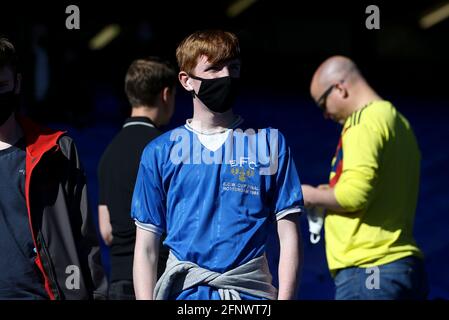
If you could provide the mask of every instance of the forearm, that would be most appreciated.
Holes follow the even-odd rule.
[[[145,233],[150,233],[149,231],[145,231],[137,228],[136,237],[136,242],[134,255],[133,274],[133,279],[135,294],[137,300],[153,300],[153,292],[156,284],[157,278],[158,252],[159,248],[158,241],[156,246],[154,239],[149,239]]]
[[[293,248],[297,247],[296,244],[292,244],[287,246],[280,250],[280,258],[278,270],[279,278],[279,287],[278,300],[290,300],[295,298],[298,279],[299,269],[299,251]]]
[[[320,207],[332,210],[332,211],[341,212],[345,211],[340,205],[337,200],[335,194],[334,189],[329,187],[323,188],[325,187],[321,187],[316,188],[308,185],[302,185],[303,191],[304,200],[306,207]]]
[[[311,206],[317,207],[321,207],[333,210],[334,211],[344,211],[344,210],[340,205],[337,200],[335,196],[334,189],[332,188],[328,188],[330,189],[317,189],[315,194],[312,200],[314,204]]]
[[[296,214],[291,214],[289,218],[283,219],[278,222],[278,230],[280,242],[280,254],[278,271],[279,283],[279,287],[278,300],[288,300],[296,298],[296,289],[297,287],[301,261],[300,250],[300,242],[298,222]]]
[[[100,233],[105,244],[109,246],[112,244],[113,237],[112,232],[112,226],[110,222],[110,216],[108,208],[106,205],[99,205],[98,208],[98,218]]]

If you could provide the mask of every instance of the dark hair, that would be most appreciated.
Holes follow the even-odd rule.
[[[148,106],[154,104],[159,93],[166,87],[172,88],[175,86],[177,79],[177,74],[173,67],[167,62],[157,57],[146,57],[148,58],[134,60],[128,69],[125,79],[125,91],[129,101],[132,106]]]
[[[7,38],[1,37],[0,38],[0,68],[2,68],[8,66],[12,68],[15,73],[17,70],[18,57],[17,56],[16,51],[13,45]]]

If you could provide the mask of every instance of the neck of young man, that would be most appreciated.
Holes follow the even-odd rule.
[[[19,124],[16,119],[14,112],[8,119],[7,121],[0,126],[0,150],[6,149],[17,143],[18,140],[23,136],[23,132]]]
[[[158,128],[162,123],[162,119],[161,121],[162,116],[160,108],[159,108],[155,106],[134,106],[136,107],[132,107],[131,115],[129,116],[134,117],[145,117],[149,118]]]
[[[201,132],[213,133],[214,132],[221,132],[222,130],[229,129],[233,123],[234,123],[238,116],[234,114],[232,109],[229,110],[223,113],[218,113],[210,111],[208,108],[197,99],[194,99],[194,112],[192,120],[190,124],[193,128]]]

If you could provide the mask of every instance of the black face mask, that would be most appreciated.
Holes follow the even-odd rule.
[[[18,106],[19,102],[19,98],[17,94],[14,93],[15,89],[5,93],[1,93],[0,96],[0,126],[4,124],[15,110]]]
[[[218,78],[210,79],[206,79],[190,75],[191,78],[202,81],[198,93],[191,91],[193,96],[198,97],[205,106],[212,111],[218,113],[223,113],[231,109],[234,103],[236,98],[239,91],[239,78],[233,78],[229,76]]]

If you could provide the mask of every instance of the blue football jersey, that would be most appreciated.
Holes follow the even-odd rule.
[[[292,156],[283,136],[278,130],[271,128],[256,130],[243,127],[240,120],[234,128],[215,134],[203,134],[194,130],[188,123],[164,134],[149,143],[144,150],[142,156],[133,196],[131,214],[138,227],[159,234],[166,233],[165,244],[179,260],[193,262],[204,268],[217,272],[222,273],[241,265],[265,253],[265,245],[273,223],[289,214],[302,212],[303,202],[300,182]],[[204,285],[181,292],[175,299],[218,299],[218,291]],[[241,295],[244,300],[253,297]]]

